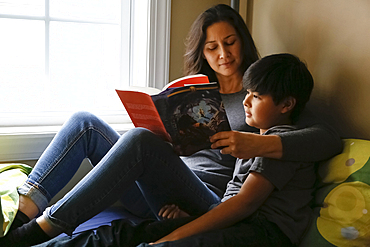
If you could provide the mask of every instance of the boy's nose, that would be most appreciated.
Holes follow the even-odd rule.
[[[250,107],[249,100],[249,99],[248,95],[247,95],[244,100],[243,103],[244,106],[249,107]]]

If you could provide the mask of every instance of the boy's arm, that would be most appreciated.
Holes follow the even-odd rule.
[[[275,188],[271,182],[258,173],[252,171],[248,176],[239,193],[233,197],[229,199],[195,220],[177,229],[168,235],[157,241],[155,244],[161,242],[178,240],[183,238],[204,232],[228,227],[244,219],[257,210]]]

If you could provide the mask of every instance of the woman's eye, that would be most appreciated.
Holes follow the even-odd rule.
[[[226,42],[226,45],[230,46],[234,44],[235,42],[235,40],[234,40],[230,42]]]
[[[217,47],[217,45],[215,44],[209,44],[205,46],[206,51],[207,50],[210,50],[211,51],[216,49]]]

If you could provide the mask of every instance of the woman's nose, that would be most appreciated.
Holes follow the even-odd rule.
[[[226,47],[225,46],[221,46],[220,53],[220,57],[219,55],[220,59],[226,59],[224,58],[228,57],[228,51]]]

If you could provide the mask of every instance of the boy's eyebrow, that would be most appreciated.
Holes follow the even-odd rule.
[[[236,36],[236,34],[231,34],[227,36],[222,40],[225,40],[233,36]],[[205,44],[217,42],[214,40],[210,41],[206,41]]]

